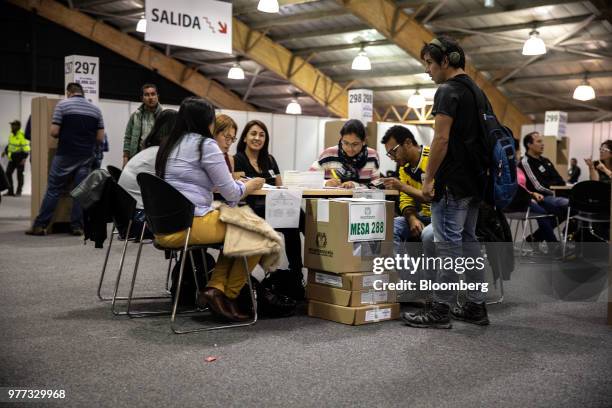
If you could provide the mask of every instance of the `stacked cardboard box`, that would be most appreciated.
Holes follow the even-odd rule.
[[[393,203],[384,201],[314,200],[307,200],[306,213],[305,247],[304,251],[305,265],[309,270],[308,274],[307,295],[309,300],[308,315],[347,324],[354,325],[396,319],[399,315],[399,306],[396,302],[396,293],[392,291],[376,290],[373,286],[379,287],[384,282],[389,282],[396,279],[396,274],[389,272],[374,274],[372,270],[372,262],[375,257],[392,256],[393,212]],[[377,241],[356,241],[360,235],[376,237]],[[351,208],[351,203],[358,204]]]

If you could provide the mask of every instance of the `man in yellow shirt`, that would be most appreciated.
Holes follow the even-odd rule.
[[[11,132],[8,140],[8,144],[2,156],[8,155],[9,163],[8,163],[6,175],[9,182],[9,190],[7,194],[9,196],[20,196],[21,194],[24,182],[24,171],[26,160],[30,151],[30,145],[29,140],[26,139],[19,120],[15,120],[10,123],[11,128]],[[17,188],[15,193],[12,174],[17,169]]]
[[[397,252],[404,241],[414,241],[433,242],[433,229],[427,227],[431,222],[431,209],[429,201],[424,198],[421,191],[422,184],[429,157],[429,146],[420,146],[416,141],[414,136],[409,129],[403,126],[397,125],[390,128],[381,139],[387,151],[387,156],[396,162],[399,166],[399,178],[384,178],[385,187],[389,189],[395,189],[400,191],[400,211],[402,215],[394,218],[394,246]]]

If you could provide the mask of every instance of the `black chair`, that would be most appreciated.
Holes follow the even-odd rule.
[[[136,210],[136,201],[128,192],[115,182],[109,180],[109,189],[111,209],[110,209],[113,226],[110,236],[105,258],[99,281],[97,294],[100,299],[105,301],[112,300],[112,310],[115,315],[124,314],[128,312],[116,312],[116,300],[128,300],[128,297],[121,297],[117,296],[119,284],[127,252],[127,247],[129,242],[135,242],[135,239],[130,237],[132,230],[134,217]],[[102,296],[101,291],[113,241],[116,235],[119,240],[124,240],[123,248],[120,260],[115,286],[112,297],[106,297]],[[164,296],[141,296],[137,299],[156,299],[167,298],[168,294]]]
[[[569,220],[573,219],[577,221],[577,228],[582,234],[586,224],[589,231],[592,235],[604,241],[610,241],[602,237],[598,236],[593,229],[593,224],[598,223],[610,223],[610,217],[611,185],[600,181],[589,181],[576,183],[569,192],[569,203],[567,211],[567,222],[565,228],[563,240],[563,256],[565,257],[569,224]],[[570,216],[570,212],[576,213]]]
[[[203,327],[185,330],[179,328],[176,318],[180,295],[186,256],[189,254],[197,288],[198,280],[196,274],[196,266],[191,252],[197,250],[206,251],[211,248],[222,250],[222,244],[200,245],[189,245],[191,230],[194,214],[194,204],[177,190],[165,181],[151,174],[141,173],[136,177],[141,190],[146,221],[145,225],[156,235],[161,235],[187,231],[185,241],[181,248],[167,248],[155,243],[156,248],[162,250],[175,250],[180,251],[180,267],[176,292],[171,314],[171,328],[174,333],[180,334],[194,332],[252,325],[257,321],[257,310],[246,257],[243,260],[251,297],[252,306],[254,314],[253,319],[248,322],[209,327]],[[130,298],[133,291],[142,244],[140,243],[130,290]],[[209,277],[206,262],[204,262],[204,276]]]
[[[513,237],[513,242],[516,242],[518,231],[520,226],[522,230],[522,239],[519,250],[519,264],[522,255],[526,236],[526,231],[528,226],[531,235],[534,232],[531,225],[531,221],[546,218],[555,218],[555,214],[533,214],[530,212],[531,194],[523,188],[519,186],[511,204],[503,210],[504,214],[509,221],[510,227],[512,231],[512,221],[517,221]],[[561,235],[559,227],[559,222],[557,222],[558,233],[560,238]]]
[[[122,170],[116,167],[111,165],[107,165],[107,169],[115,182],[118,182],[122,172]]]

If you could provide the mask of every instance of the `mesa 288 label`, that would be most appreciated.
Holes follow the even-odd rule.
[[[384,240],[386,233],[386,207],[385,202],[371,202],[365,203],[351,202],[349,206],[348,242],[371,241]]]

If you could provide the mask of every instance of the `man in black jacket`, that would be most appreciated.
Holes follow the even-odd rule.
[[[560,219],[564,219],[567,215],[568,199],[564,197],[555,197],[553,191],[549,188],[552,186],[562,186],[566,183],[555,168],[552,162],[548,159],[542,156],[544,149],[543,137],[537,132],[531,132],[524,137],[523,144],[526,150],[526,153],[519,163],[519,167],[523,170],[526,176],[527,186],[528,190],[537,192],[545,197],[538,203],[547,213],[556,215]],[[528,237],[528,240],[538,240],[537,233],[535,237]]]

